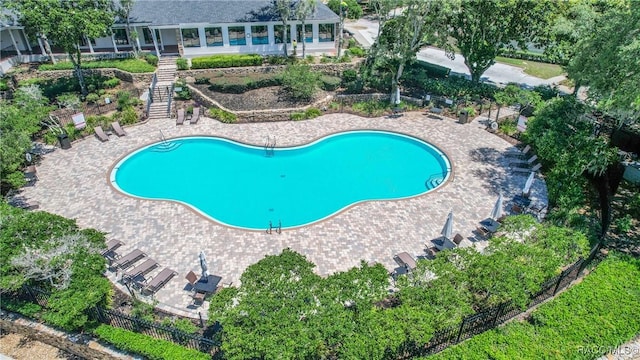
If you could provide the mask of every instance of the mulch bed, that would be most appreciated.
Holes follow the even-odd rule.
[[[198,84],[193,86],[202,92],[208,97],[216,101],[226,108],[233,111],[247,111],[256,110],[279,109],[304,107],[326,97],[329,93],[319,90],[312,101],[295,101],[289,98],[288,94],[279,86],[267,87],[248,91],[242,94],[234,94],[217,92],[209,90],[208,85]]]

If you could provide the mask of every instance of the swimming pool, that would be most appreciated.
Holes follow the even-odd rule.
[[[432,145],[417,138],[393,132],[363,130],[337,133],[301,146],[284,148],[272,147],[265,139],[265,146],[253,146],[218,137],[193,137],[177,138],[149,145],[126,156],[115,165],[110,174],[110,181],[117,190],[134,197],[147,199],[176,201],[189,206],[204,216],[228,226],[253,230],[266,230],[271,222],[275,227],[280,223],[283,228],[299,227],[325,219],[354,204],[365,201],[399,199],[421,195],[442,185],[450,175],[451,165],[444,153]]]

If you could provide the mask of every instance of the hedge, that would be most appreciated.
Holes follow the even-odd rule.
[[[81,62],[81,68],[86,69],[111,68],[115,68],[132,73],[145,73],[154,72],[157,68],[154,66],[149,64],[147,61],[139,59],[126,59],[122,60],[110,60],[88,61]],[[38,67],[40,71],[63,70],[73,70],[74,68],[73,63],[68,61],[64,62],[59,62],[55,64],[43,64]]]
[[[442,66],[435,64],[420,60],[415,60],[414,66],[420,69],[425,72],[430,76],[438,78],[447,77],[449,76],[451,69],[447,67]]]
[[[554,59],[543,53],[536,53],[528,51],[520,50],[506,50],[508,51],[503,51],[500,55],[505,57],[524,60],[547,63],[565,65],[565,64]]]
[[[194,350],[189,349],[165,340],[156,339],[149,336],[118,328],[103,324],[94,329],[94,334],[103,340],[122,350],[133,352],[152,360],[178,360],[182,359],[187,360],[210,360],[211,356],[207,354]]]
[[[261,55],[253,54],[232,54],[228,55],[216,55],[204,57],[193,58],[191,61],[191,69],[226,68],[231,67],[254,66],[260,66],[263,62],[263,58]]]
[[[282,84],[281,76],[276,75],[264,78],[255,79],[247,77],[243,78],[224,78],[219,81],[212,82],[209,80],[210,83],[209,90],[218,92],[240,94],[250,90],[273,86],[278,86]],[[238,81],[234,82],[233,79],[237,79]]]
[[[321,82],[321,86],[323,90],[329,91],[333,91],[337,89],[340,85],[342,81],[343,80],[339,77],[332,76],[326,75],[322,75],[320,78]]]
[[[210,108],[208,112],[209,112],[209,116],[214,119],[216,119],[223,123],[235,123],[237,120],[237,116],[234,114],[223,110],[218,108]]]
[[[515,322],[479,335],[427,359],[589,359],[596,358],[630,340],[640,332],[640,260],[626,255],[612,254],[581,282],[560,295],[552,301],[542,305],[532,313],[530,322]]]

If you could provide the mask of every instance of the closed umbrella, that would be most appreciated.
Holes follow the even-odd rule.
[[[202,272],[202,278],[206,280],[206,278],[207,280],[209,275],[208,271],[208,267],[207,260],[203,251],[201,251],[199,255],[200,264]]]
[[[494,221],[496,221],[502,216],[503,198],[502,194],[500,193],[498,198],[494,206],[490,215],[490,218]]]
[[[400,104],[401,100],[400,99],[400,92],[399,85],[396,89],[395,102],[394,100],[395,104],[396,105]]]
[[[453,222],[453,212],[451,211],[448,215],[447,219],[441,233],[442,236],[447,239],[451,239]]]
[[[531,172],[527,180],[523,189],[523,196],[528,197],[535,177],[535,172]]]

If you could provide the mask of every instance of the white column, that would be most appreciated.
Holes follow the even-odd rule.
[[[140,41],[140,36],[141,32],[138,32],[138,28],[134,26],[133,29],[133,30],[136,34],[136,38],[135,39],[137,46],[138,50],[142,50],[141,44]]]
[[[157,31],[158,31],[160,47],[163,52],[165,50],[164,46],[164,42],[162,38],[162,29],[158,29]]]
[[[229,47],[230,45],[229,41],[228,26],[224,25],[222,27],[223,47]]]
[[[319,43],[319,24],[313,24],[312,26],[312,30],[313,36],[312,34],[313,40],[312,38],[312,43]]]
[[[41,53],[43,56],[47,56],[48,55],[45,50],[42,40],[40,36],[37,36],[38,45],[39,45],[41,52]]]
[[[8,31],[12,41],[12,43],[17,53],[17,54],[21,56],[22,54],[18,46],[12,31],[11,29],[8,29]]]
[[[268,33],[269,45],[275,44],[275,38],[274,25],[272,24],[270,25],[268,25]]]
[[[116,42],[115,41],[115,35],[112,29],[111,32],[111,38],[115,54],[119,52],[117,46]]]
[[[206,40],[206,35],[204,27],[198,27],[198,32],[200,47],[207,47]]]
[[[161,56],[160,52],[158,48],[158,44],[156,36],[156,32],[155,29],[149,28],[151,33],[154,47],[156,54],[156,55],[159,59]]]
[[[91,40],[86,36],[85,35],[85,39],[87,42],[90,52],[91,53],[93,54],[94,52],[93,45],[92,47]]]
[[[22,29],[21,34],[21,38],[25,43],[27,47],[29,52],[32,53],[33,51],[31,46],[29,42],[29,40],[24,30],[25,29]]]

